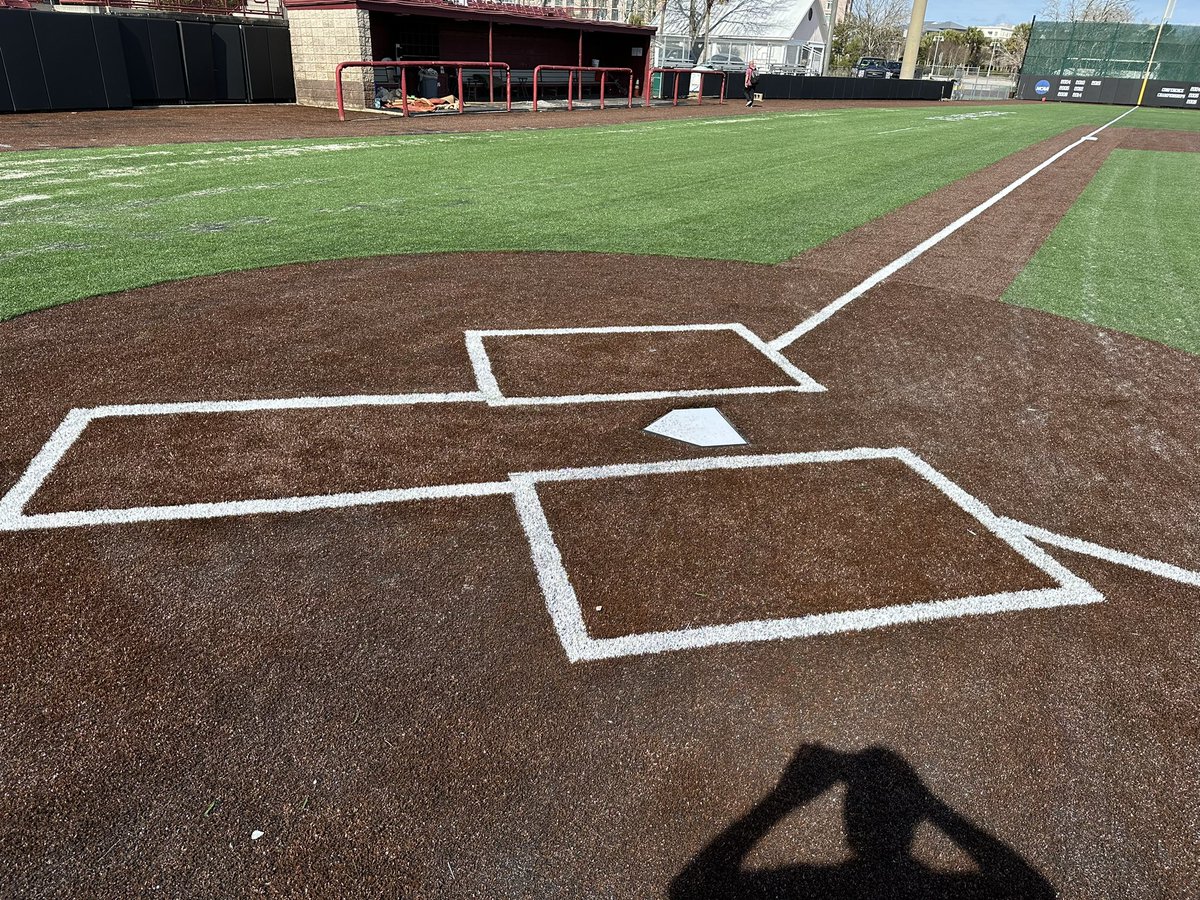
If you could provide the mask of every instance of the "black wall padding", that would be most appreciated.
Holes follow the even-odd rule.
[[[1141,78],[1077,78],[1073,76],[1043,75],[1020,75],[1018,97],[1025,100],[1046,100],[1052,102],[1080,102],[1135,106],[1141,91]],[[1149,107],[1172,107],[1200,110],[1200,79],[1193,82],[1149,81],[1142,104]],[[1037,89],[1039,83],[1044,83],[1042,94]]]
[[[181,41],[178,25],[176,21],[151,19],[147,21],[157,92],[157,100],[166,102],[187,99],[187,88],[184,74]]]
[[[272,83],[272,71],[270,57],[270,39],[267,33],[270,29],[264,26],[242,26],[248,77],[248,98],[253,101],[267,101],[274,100],[274,89]]]
[[[43,61],[43,69],[51,107],[55,110],[104,108],[108,106],[94,32],[89,16],[44,12],[33,12],[32,20],[39,50]]]
[[[267,31],[271,65],[273,99],[277,101],[291,101],[295,99],[295,91],[289,31],[281,27],[268,27]]]
[[[756,88],[766,99],[861,100],[939,100],[949,96],[950,83],[941,81],[830,77],[808,77],[781,75],[762,75]],[[730,91],[732,96],[740,95],[743,75],[734,73]]]
[[[51,107],[34,30],[31,12],[26,10],[0,10],[0,59],[5,70],[14,110],[19,111],[45,110]]]
[[[215,99],[221,102],[239,102],[248,100],[241,27],[237,25],[218,24],[213,26],[212,47],[215,72]]]
[[[188,100],[194,101],[212,101],[216,99],[216,82],[214,62],[214,49],[213,26],[207,23],[179,22]]]
[[[103,77],[103,84],[108,108],[114,109],[132,107],[132,98],[118,21],[114,17],[90,15],[96,46]]]
[[[132,101],[136,103],[155,102],[158,98],[148,27],[148,20],[120,17],[118,21]]]

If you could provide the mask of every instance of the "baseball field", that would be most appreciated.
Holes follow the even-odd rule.
[[[1054,103],[783,103],[409,119],[276,107],[7,116],[0,120],[0,888],[3,896],[806,897],[1193,897],[1200,888],[1196,759],[1200,750],[1200,253],[1200,114]]]

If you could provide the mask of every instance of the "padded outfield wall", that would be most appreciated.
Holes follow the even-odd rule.
[[[1017,92],[1021,99],[1132,105],[1137,102],[1159,26],[1155,25],[1088,22],[1037,22],[1032,32]],[[1200,109],[1200,26],[1168,26],[1164,30],[1155,57],[1143,103],[1148,106]]]
[[[59,110],[118,109],[144,104],[293,101],[295,94],[288,29],[280,24],[246,24],[185,17],[123,16],[0,9],[0,112]]]

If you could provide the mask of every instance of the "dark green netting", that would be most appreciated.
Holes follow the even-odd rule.
[[[1101,78],[1142,78],[1153,46],[1158,25],[1148,25],[1090,22],[1047,22],[1037,21],[1032,33],[1023,69],[1026,73]],[[1151,79],[1170,81],[1200,81],[1200,26],[1168,26],[1164,30],[1150,74]]]

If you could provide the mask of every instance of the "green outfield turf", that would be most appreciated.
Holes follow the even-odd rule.
[[[78,298],[185,277],[282,263],[391,253],[467,250],[577,250],[647,253],[771,262],[789,258],[1034,143],[1078,125],[1107,123],[1120,109],[1066,104],[1034,104],[987,109],[946,104],[943,108],[859,109],[547,130],[293,142],[189,145],[0,155],[0,319]],[[1139,112],[1128,118],[1143,127],[1178,127],[1190,114]]]
[[[1005,296],[1007,301],[1127,332],[1200,355],[1200,252],[1197,247],[1200,206],[1200,154],[1116,150]]]

